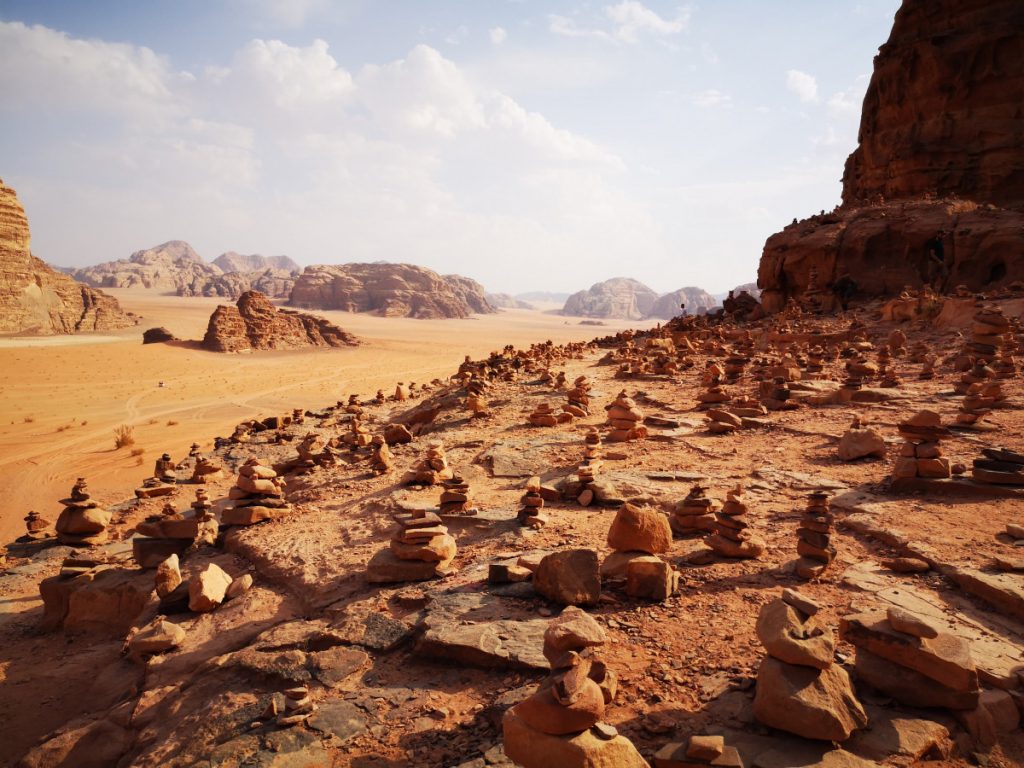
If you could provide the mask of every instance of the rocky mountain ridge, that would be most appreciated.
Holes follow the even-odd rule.
[[[631,278],[617,277],[594,284],[588,289],[570,295],[561,311],[563,315],[605,319],[631,319],[635,320],[655,318],[668,319],[681,314],[680,304],[685,303],[688,314],[699,314],[711,310],[720,303],[709,293],[698,287],[686,287],[661,295],[641,282]]]
[[[226,273],[238,272],[236,273],[261,272],[268,269],[281,270],[288,272],[300,272],[302,267],[289,257],[284,255],[274,256],[265,256],[258,254],[242,254],[232,251],[228,251],[215,258],[212,263]]]

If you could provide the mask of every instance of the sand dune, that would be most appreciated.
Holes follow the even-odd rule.
[[[466,320],[417,320],[328,312],[321,313],[362,339],[359,348],[224,355],[178,346],[140,344],[143,329],[163,325],[182,338],[201,339],[217,299],[158,297],[146,292],[111,290],[125,308],[145,316],[140,327],[114,335],[1,340],[0,349],[0,497],[6,502],[0,515],[0,535],[9,540],[22,531],[22,517],[32,508],[54,521],[60,509],[57,499],[64,497],[77,476],[86,476],[97,499],[114,503],[151,472],[154,459],[166,450],[178,459],[194,441],[208,450],[215,436],[228,434],[239,420],[300,408],[320,408],[356,392],[368,397],[381,387],[390,392],[397,381],[422,382],[451,374],[464,354],[477,358],[510,343],[520,347],[549,339],[558,342],[588,339],[637,324],[609,322],[605,327],[579,325],[578,320],[527,310],[510,310]],[[113,429],[120,424],[132,425],[140,457],[129,448],[114,450]]]

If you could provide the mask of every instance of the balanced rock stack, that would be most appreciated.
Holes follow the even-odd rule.
[[[425,485],[433,485],[453,478],[454,472],[448,465],[447,459],[443,444],[439,441],[435,441],[428,444],[426,455],[413,467],[404,480],[405,484]]]
[[[988,484],[1024,486],[1024,454],[1004,448],[982,448],[983,457],[973,460],[972,479],[977,482]]]
[[[643,413],[637,406],[634,400],[623,390],[619,393],[611,404],[606,407],[608,422],[611,428],[607,436],[608,440],[614,442],[622,442],[647,437],[647,429],[640,424],[644,417]]]
[[[746,367],[749,363],[750,359],[746,357],[738,355],[731,355],[725,359],[724,366],[724,375],[729,384],[734,384],[740,381],[744,374]]]
[[[195,464],[191,478],[191,482],[196,483],[205,483],[214,482],[222,479],[226,476],[223,467],[206,457],[202,454],[197,452],[195,455]]]
[[[785,378],[778,376],[770,380],[761,381],[758,392],[761,404],[771,411],[790,410],[799,406],[790,400],[791,390]]]
[[[52,523],[44,518],[37,511],[29,511],[27,515],[23,518],[26,525],[26,537],[30,539],[40,539],[49,537],[51,535],[46,531],[51,527]]]
[[[169,555],[182,555],[194,542],[199,532],[199,519],[195,517],[186,518],[176,510],[172,504],[166,504],[162,514],[152,516],[136,525],[135,531],[138,535],[132,538],[133,556],[140,567],[145,569],[158,567]]]
[[[84,478],[78,478],[68,498],[60,500],[64,507],[57,520],[56,525],[57,536],[60,543],[72,546],[89,546],[105,542],[108,538],[107,528],[111,520],[111,513],[99,506],[97,502],[92,501]]]
[[[613,579],[625,578],[627,594],[635,598],[663,601],[675,593],[678,583],[678,575],[669,563],[656,556],[668,552],[672,543],[672,531],[666,516],[657,510],[625,503],[617,512],[607,536],[607,543],[614,550],[605,560],[601,567],[602,577]]]
[[[528,418],[529,422],[532,426],[543,427],[549,427],[556,426],[559,422],[559,418],[551,406],[546,401],[537,405],[535,409]]]
[[[648,764],[629,740],[619,734],[614,727],[601,722],[606,706],[614,701],[617,690],[615,675],[598,656],[595,649],[608,641],[603,628],[580,608],[568,607],[545,630],[543,651],[551,666],[551,673],[536,693],[506,711],[502,722],[504,753],[512,762],[524,768],[591,768],[595,766],[614,766],[618,768],[646,768]]]
[[[957,427],[963,429],[981,428],[978,422],[990,414],[991,410],[1004,402],[1005,398],[1001,384],[996,381],[988,381],[971,384],[964,396],[955,422]]]
[[[710,766],[717,768],[744,768],[743,760],[736,748],[725,744],[724,736],[719,735],[693,735],[687,743],[677,742],[668,743],[654,755],[654,768],[706,768]]]
[[[239,525],[251,525],[280,516],[291,508],[284,499],[283,481],[272,467],[264,465],[258,458],[250,458],[240,469],[235,486],[230,489],[228,498],[233,502],[231,507],[224,509],[221,514],[221,524],[226,526]]]
[[[965,395],[973,384],[995,379],[996,375],[995,370],[987,365],[984,361],[979,360],[974,362],[970,368],[964,372],[959,381],[954,387],[955,394]]]
[[[950,460],[943,458],[940,444],[941,439],[949,436],[950,432],[942,426],[939,414],[932,411],[922,410],[898,426],[899,434],[905,440],[894,466],[893,476],[894,480],[909,478],[942,479],[951,477]]]
[[[802,515],[801,525],[797,530],[798,539],[797,550],[799,557],[795,564],[796,575],[804,579],[811,579],[819,577],[836,557],[836,549],[832,541],[834,530],[834,516],[831,511],[827,493],[820,491],[809,494],[807,506]]]
[[[527,482],[525,492],[521,499],[522,506],[517,516],[519,523],[525,526],[533,528],[540,528],[548,522],[547,516],[541,512],[544,505],[544,501],[541,491],[541,478],[533,475]]]
[[[455,475],[450,479],[443,481],[443,488],[440,498],[439,506],[441,515],[459,515],[466,516],[475,515],[477,510],[472,507],[469,494],[469,484],[460,475]]]
[[[577,475],[580,482],[584,487],[594,482],[596,476],[603,467],[603,458],[602,443],[600,432],[594,427],[590,427],[585,435],[584,440],[584,457],[577,470]]]
[[[738,486],[727,493],[727,498],[721,509],[715,513],[715,532],[705,539],[705,543],[719,555],[726,557],[748,559],[760,557],[765,549],[765,543],[761,538],[750,534],[748,523],[744,519],[749,511],[743,500],[743,486]]]
[[[298,686],[284,690],[285,705],[283,711],[276,713],[276,721],[278,725],[287,726],[296,725],[305,721],[317,709],[317,705],[310,699],[308,686]]]
[[[353,417],[350,422],[350,430],[349,434],[342,436],[342,442],[355,448],[361,448],[370,445],[372,440],[372,436],[368,428],[363,425],[358,417]]]
[[[785,590],[782,597],[766,604],[758,616],[756,631],[768,654],[762,661],[758,672],[753,709],[754,717],[765,725],[810,739],[841,742],[868,724],[867,714],[857,698],[846,670],[834,663],[835,640],[832,629],[823,622],[813,601],[791,590]]]
[[[162,482],[173,484],[177,482],[176,471],[176,467],[171,458],[169,453],[165,453],[155,461],[153,476]]]
[[[967,344],[964,354],[987,363],[993,362],[998,356],[1012,329],[1010,320],[997,308],[985,308],[974,315],[971,330],[971,341]]]
[[[447,573],[457,551],[456,542],[437,514],[423,510],[394,515],[397,524],[388,547],[381,550],[370,560],[367,570],[367,580],[372,583],[388,583],[427,580]]]
[[[978,706],[980,694],[978,675],[967,640],[944,631],[942,627],[930,620],[893,606],[886,611],[872,611],[843,617],[840,624],[840,636],[856,648],[855,668],[859,680],[906,705],[915,707],[971,710]]]
[[[922,362],[922,368],[918,375],[918,379],[924,381],[929,381],[935,379],[935,371],[936,357],[928,355]]]
[[[390,471],[392,464],[392,455],[386,441],[382,435],[376,435],[372,438],[371,445],[373,450],[370,460],[370,468],[374,475],[383,475]]]
[[[568,391],[567,395],[568,403],[562,408],[573,416],[579,418],[583,418],[589,415],[589,406],[590,398],[589,393],[591,386],[588,379],[584,374],[574,379],[573,388]]]
[[[670,526],[675,533],[682,535],[687,535],[700,532],[714,532],[716,523],[715,514],[718,506],[716,501],[706,495],[707,488],[699,485],[694,485],[685,499],[678,504],[670,520]]]
[[[483,391],[482,382],[470,381],[467,387],[466,407],[471,412],[471,418],[486,418],[489,414],[488,403]]]
[[[743,422],[742,418],[729,410],[718,408],[712,408],[706,412],[706,420],[708,431],[713,434],[729,434],[739,429],[743,426]]]
[[[720,404],[728,402],[732,399],[732,395],[716,378],[712,382],[707,384],[704,392],[699,393],[697,397],[698,403],[698,409],[702,410],[713,407]]]

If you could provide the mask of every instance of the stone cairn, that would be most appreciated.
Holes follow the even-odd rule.
[[[440,515],[452,515],[471,516],[476,514],[477,510],[473,508],[470,499],[468,482],[461,475],[454,475],[451,479],[443,481],[439,504]]]
[[[927,381],[934,380],[935,374],[936,357],[932,355],[926,355],[921,363],[922,367],[918,375],[918,379],[922,381]]]
[[[614,701],[617,691],[617,678],[595,651],[608,640],[602,626],[581,609],[569,606],[545,630],[543,651],[551,666],[552,672],[535,694],[507,710],[503,719],[503,743],[506,756],[517,765],[527,768],[538,768],[556,765],[572,768],[599,765],[613,765],[617,768],[642,768],[648,765],[629,740],[619,734],[614,727],[601,722],[606,706]]]
[[[218,481],[225,477],[225,472],[223,467],[202,454],[197,452],[195,455],[195,464],[191,478],[191,483],[206,483]]]
[[[605,560],[601,567],[601,576],[613,579],[625,578],[627,594],[635,598],[663,601],[675,593],[678,583],[678,576],[671,565],[656,555],[669,552],[672,542],[672,531],[666,516],[657,510],[626,503],[618,509],[607,536],[607,542],[613,551]]]
[[[749,532],[749,525],[744,519],[749,511],[743,499],[743,487],[739,485],[727,493],[727,498],[721,509],[715,513],[714,533],[705,539],[705,543],[718,555],[731,558],[751,559],[760,557],[765,549],[765,541]]]
[[[1004,448],[982,448],[982,458],[974,458],[972,470],[972,479],[977,482],[988,484],[1007,485],[1024,485],[1024,454]]]
[[[705,413],[707,430],[713,434],[729,434],[743,427],[743,419],[729,410],[718,408],[712,408]]]
[[[836,557],[836,549],[832,541],[834,530],[834,516],[831,511],[827,494],[821,490],[809,493],[807,505],[801,517],[801,525],[797,530],[797,552],[800,556],[795,565],[796,574],[802,579],[811,579],[819,577]]]
[[[302,474],[311,471],[320,462],[325,445],[322,437],[316,433],[308,433],[300,442],[297,446],[297,451],[298,459],[295,465],[295,469]]]
[[[290,505],[284,500],[283,481],[272,467],[264,465],[258,458],[250,458],[240,469],[235,486],[230,489],[228,497],[232,502],[232,506],[223,510],[221,514],[221,524],[226,526],[237,525],[251,525],[280,516],[290,509]]]
[[[165,453],[155,461],[153,477],[164,483],[168,483],[173,484],[177,482],[176,469],[175,463],[173,462],[169,453]]]
[[[979,679],[968,641],[945,631],[939,624],[894,605],[886,611],[877,610],[846,616],[840,621],[840,636],[856,648],[855,670],[859,681],[908,706],[960,710],[973,710],[978,706],[980,697]]]
[[[97,502],[92,501],[84,478],[78,478],[68,498],[59,501],[64,507],[56,522],[57,537],[60,543],[72,546],[90,546],[103,543],[108,539],[107,527],[111,520],[111,514],[108,510],[101,508]]]
[[[375,435],[371,440],[372,453],[370,459],[370,468],[373,474],[378,475],[383,475],[390,471],[392,467],[392,455],[387,443],[382,435]]]
[[[427,486],[434,485],[453,478],[454,474],[453,470],[449,467],[443,443],[439,441],[434,441],[428,444],[426,455],[415,465],[406,476],[404,482],[408,485],[418,485]]]
[[[616,397],[610,405],[606,407],[608,422],[611,428],[607,435],[607,440],[614,442],[622,442],[645,438],[647,434],[646,428],[640,424],[644,417],[643,413],[638,407],[633,399],[628,396],[623,389]]]
[[[899,434],[906,441],[901,447],[894,467],[893,480],[916,478],[942,479],[951,478],[950,461],[942,456],[940,441],[951,433],[941,425],[940,415],[932,411],[922,410],[898,426]]]
[[[982,383],[994,379],[996,375],[995,370],[988,366],[984,361],[979,360],[974,362],[970,368],[964,372],[959,381],[954,387],[955,394],[965,395],[973,384]]]
[[[397,525],[393,531],[389,546],[379,551],[370,561],[367,571],[367,580],[372,583],[386,583],[427,580],[447,573],[457,551],[456,542],[437,514],[423,509],[412,512],[393,515]]]
[[[132,538],[133,557],[142,569],[156,568],[170,556],[179,556],[184,554],[197,538],[199,531],[199,519],[195,517],[187,518],[177,511],[173,504],[167,503],[160,514],[151,516],[136,525],[135,531],[138,535]],[[205,500],[205,489],[199,489],[202,493],[206,508],[210,505]]]
[[[276,721],[279,726],[292,726],[303,722],[311,716],[317,709],[317,705],[311,701],[308,687],[303,685],[289,688],[284,691],[284,710],[276,713]]]
[[[984,308],[973,316],[971,330],[971,341],[968,342],[955,363],[958,370],[967,370],[975,362],[992,363],[997,359],[1012,330],[1012,322],[997,308]]]
[[[484,418],[490,415],[489,409],[485,393],[485,384],[482,380],[476,379],[472,379],[466,384],[467,391],[466,406],[471,414],[471,418]]]
[[[663,746],[654,756],[654,765],[658,768],[704,768],[711,765],[717,768],[745,768],[739,751],[734,747],[726,745],[724,737],[719,735],[692,735],[687,742],[671,742]]]
[[[603,452],[601,435],[597,428],[590,427],[584,437],[584,456],[577,470],[577,475],[581,484],[585,486],[593,482],[597,474],[603,467]]]
[[[978,423],[990,414],[992,409],[1001,406],[1006,399],[999,381],[987,381],[985,382],[976,382],[969,387],[961,403],[955,422],[956,428],[965,429],[995,428],[990,425],[983,425]]]
[[[781,597],[764,605],[757,618],[756,633],[768,654],[762,661],[758,672],[753,709],[754,717],[764,725],[811,739],[841,742],[868,724],[867,714],[855,694],[848,674],[844,668],[834,663],[835,641],[833,631],[822,621],[817,603],[788,588]]]
[[[370,445],[372,439],[372,435],[369,429],[363,425],[358,417],[353,417],[350,422],[350,432],[341,438],[342,442],[354,448],[361,448]]]
[[[533,426],[538,427],[551,427],[556,426],[559,422],[559,418],[549,403],[544,402],[537,405],[535,409],[528,418],[529,423]]]
[[[52,535],[47,532],[52,523],[44,518],[36,511],[29,511],[27,515],[23,518],[26,525],[26,537],[32,539],[37,539],[46,538]]]
[[[541,512],[544,505],[544,501],[541,491],[541,480],[539,476],[533,476],[527,480],[524,494],[521,498],[521,508],[517,516],[519,523],[527,527],[536,528],[543,527],[548,521],[548,517]]]
[[[572,389],[567,392],[567,404],[563,406],[563,410],[578,418],[583,418],[590,415],[589,409],[591,384],[585,375],[581,375],[574,380]]]
[[[675,533],[681,535],[688,535],[700,532],[715,532],[715,514],[718,506],[716,501],[706,495],[707,488],[698,484],[693,486],[685,499],[678,503],[670,519],[670,526]]]

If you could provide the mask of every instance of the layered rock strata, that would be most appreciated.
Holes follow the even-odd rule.
[[[218,352],[243,352],[257,350],[301,348],[311,346],[326,346],[337,347],[357,344],[355,337],[326,320],[313,315],[278,309],[262,294],[251,290],[239,298],[235,307],[219,306],[211,316],[202,344],[205,349]]]

